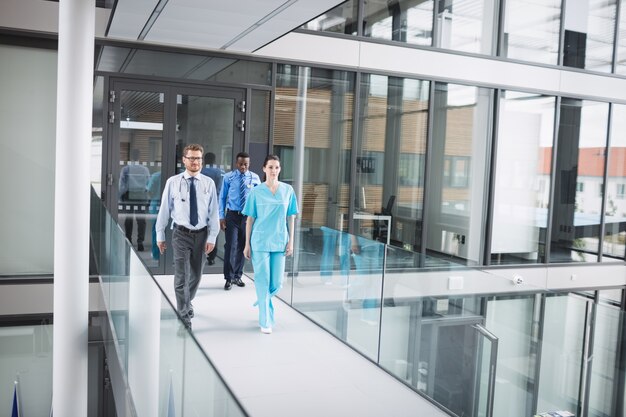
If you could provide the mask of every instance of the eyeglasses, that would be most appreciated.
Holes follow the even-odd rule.
[[[183,157],[191,161],[192,162],[199,162],[204,158],[200,157],[189,157],[185,156]]]

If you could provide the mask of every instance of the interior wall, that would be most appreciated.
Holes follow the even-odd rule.
[[[0,275],[53,274],[54,173],[56,126],[56,96],[57,54],[54,50],[40,49],[7,45],[0,45],[0,131],[0,191],[2,195],[0,207]]]

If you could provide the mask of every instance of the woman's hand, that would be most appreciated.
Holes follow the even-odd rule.
[[[243,253],[244,257],[249,260],[250,258],[251,260],[251,251],[250,246],[246,244],[244,248]]]
[[[291,256],[293,253],[293,244],[290,242],[286,245],[285,256]]]

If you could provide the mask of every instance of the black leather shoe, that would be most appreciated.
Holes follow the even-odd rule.
[[[144,247],[143,243],[138,243],[137,248],[137,250],[141,252],[142,251],[144,251]]]
[[[237,278],[234,280],[234,284],[238,286],[239,287],[245,287],[245,283],[239,278]]]
[[[213,265],[215,264],[215,260],[208,260],[208,265]]]
[[[225,283],[224,288],[224,290],[229,291],[227,290],[231,290],[232,286],[232,282],[229,280],[228,279]]]

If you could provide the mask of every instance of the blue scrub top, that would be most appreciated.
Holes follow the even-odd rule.
[[[252,229],[250,246],[252,251],[269,252],[283,252],[286,248],[289,238],[287,223],[287,217],[298,214],[297,203],[295,193],[291,186],[280,181],[276,193],[272,194],[265,182],[250,190],[242,213],[255,219]]]

